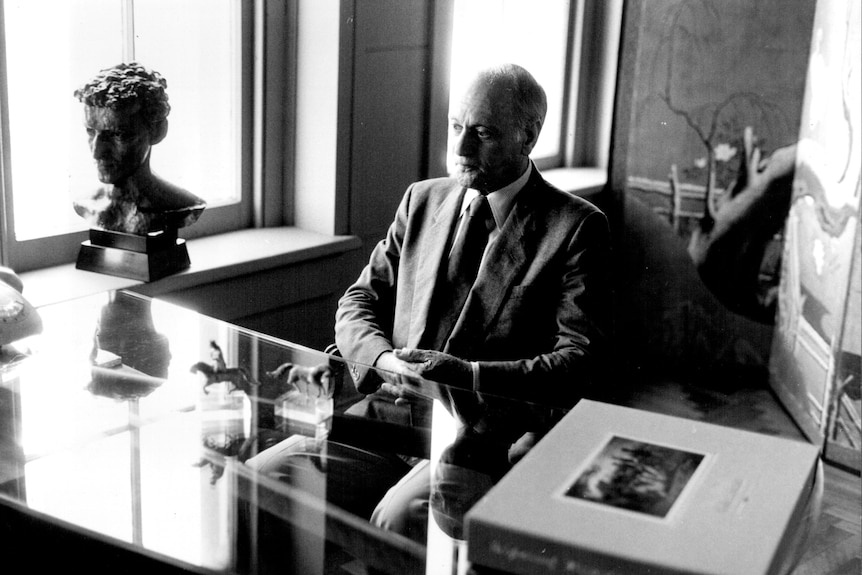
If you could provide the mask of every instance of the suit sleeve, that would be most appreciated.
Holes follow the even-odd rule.
[[[509,361],[479,361],[479,376],[475,391],[505,396],[558,407],[569,408],[595,384],[599,370],[603,367],[611,324],[610,250],[610,235],[605,215],[597,210],[584,217],[565,246],[560,294],[555,311],[555,332],[550,349],[535,356]]]
[[[412,185],[405,194],[384,239],[376,245],[367,264],[354,284],[350,286],[339,300],[335,325],[335,341],[343,357],[349,358],[351,374],[358,390],[365,394],[374,392],[381,383],[379,376],[371,368],[382,353],[393,349],[392,339],[399,266],[412,190]]]

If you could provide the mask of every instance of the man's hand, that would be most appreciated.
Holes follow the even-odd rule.
[[[397,404],[409,402],[410,398],[418,396],[436,398],[440,395],[439,387],[428,381],[466,389],[472,389],[472,368],[469,362],[439,351],[410,349],[399,349],[381,355],[374,366],[383,371],[381,375],[386,379],[380,389],[395,396]]]
[[[394,352],[397,359],[403,361],[419,377],[454,387],[465,389],[472,389],[472,368],[470,363],[454,356],[437,351],[413,349],[399,349]]]

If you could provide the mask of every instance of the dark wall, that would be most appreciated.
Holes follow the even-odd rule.
[[[427,147],[431,121],[445,122],[445,118],[431,119],[431,89],[433,30],[436,2],[421,0],[384,0],[371,2],[355,1],[352,28],[353,37],[352,76],[350,116],[339,120],[349,122],[351,129],[349,183],[349,233],[361,237],[363,244],[359,261],[364,264],[374,245],[383,238],[404,192],[409,184],[425,177],[427,173]]]
[[[358,249],[354,247],[343,252],[221,280],[211,283],[164,293],[143,288],[138,290],[213,317],[272,336],[315,349],[322,350],[334,340],[334,315],[338,299],[343,293],[344,287],[355,279],[351,271]]]

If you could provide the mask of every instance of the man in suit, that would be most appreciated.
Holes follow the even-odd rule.
[[[485,466],[499,476],[515,458],[525,439],[545,432],[550,421],[525,402],[567,410],[593,386],[610,320],[608,223],[604,214],[589,202],[548,185],[529,158],[538,138],[547,109],[544,91],[527,70],[512,64],[481,71],[454,107],[449,122],[454,176],[413,183],[406,192],[384,240],[377,245],[360,277],[341,298],[336,316],[336,343],[343,356],[352,362],[351,373],[359,391],[381,402],[388,396],[397,403],[410,402],[430,392],[414,376],[450,385],[443,394],[432,392],[454,413],[462,431],[458,438],[489,440],[498,448]],[[465,303],[452,305],[457,290],[447,278],[447,267],[472,210],[469,206],[478,195],[487,199],[493,219],[476,278],[467,287]],[[415,528],[385,511],[375,514],[377,523],[415,536]],[[495,409],[495,394],[524,401],[524,410]],[[407,488],[405,498],[387,496],[386,509],[403,509],[418,493]],[[417,472],[415,484],[428,486],[428,476]]]

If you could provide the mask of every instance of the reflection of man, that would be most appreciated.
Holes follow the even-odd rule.
[[[93,79],[75,92],[75,96],[85,105],[84,114],[90,149],[98,171],[99,180],[104,184],[93,196],[74,202],[75,211],[94,227],[115,231],[142,234],[167,228],[175,229],[195,222],[206,205],[201,199],[153,174],[150,169],[150,150],[166,136],[170,107],[165,89],[167,84],[159,74],[136,63],[130,63],[103,70]]]
[[[373,365],[388,374],[383,382],[373,372],[354,365],[350,369],[359,390],[383,402],[388,395],[403,403],[417,391],[409,376],[417,375],[462,389],[442,398],[457,416],[463,433],[492,439],[504,461],[521,436],[540,430],[528,411],[497,410],[488,393],[567,409],[585,394],[598,368],[597,359],[606,335],[610,313],[607,280],[609,237],[606,217],[590,203],[556,189],[544,181],[529,157],[539,135],[546,109],[545,93],[527,71],[511,64],[484,71],[474,80],[450,117],[450,136],[456,176],[415,183],[407,190],[385,239],[373,251],[369,264],[341,299],[336,318],[336,342],[343,356],[364,365]],[[491,209],[490,234],[475,281],[469,283],[464,306],[449,310],[460,289],[448,274],[461,235],[472,233],[459,228],[473,217],[473,199],[485,196]],[[384,526],[410,531],[384,512],[375,518]],[[428,474],[410,473],[427,492]],[[386,497],[395,509],[405,504],[396,497]]]

